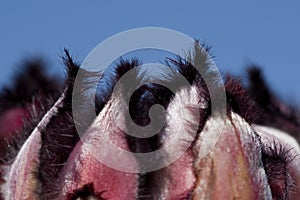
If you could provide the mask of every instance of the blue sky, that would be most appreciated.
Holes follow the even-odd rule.
[[[69,48],[76,60],[82,61],[85,57],[98,43],[115,34],[129,29],[148,26],[155,26],[173,29],[194,38],[207,41],[213,47],[212,52],[216,56],[215,61],[219,69],[224,72],[231,72],[238,75],[245,76],[245,66],[253,63],[261,65],[269,81],[277,91],[289,101],[300,102],[300,92],[298,88],[300,84],[300,66],[299,62],[300,36],[300,1],[242,1],[166,1],[138,1],[134,0],[126,1],[76,1],[64,0],[41,1],[35,0],[13,1],[0,2],[0,85],[7,84],[23,59],[30,58],[38,55],[44,57],[52,67],[51,72],[57,74],[61,73],[61,55],[64,47]]]

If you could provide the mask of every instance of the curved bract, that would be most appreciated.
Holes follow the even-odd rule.
[[[81,83],[82,89],[74,92],[73,87],[79,68],[67,51],[64,59],[68,76],[61,92],[37,93],[24,104],[13,104],[9,107],[1,109],[0,123],[1,135],[7,141],[1,144],[4,152],[1,158],[1,198],[9,200],[34,199],[65,199],[69,200],[92,199],[240,199],[297,199],[300,194],[300,162],[299,156],[300,120],[296,111],[279,100],[270,90],[264,81],[258,68],[249,69],[250,85],[247,89],[235,78],[228,76],[224,84],[226,95],[226,115],[222,117],[222,112],[212,113],[212,96],[201,74],[192,67],[194,63],[180,58],[166,60],[165,76],[149,77],[146,71],[141,72],[139,60],[121,60],[109,71],[98,73],[84,71]],[[149,138],[146,132],[140,133],[134,127],[139,126],[144,127],[151,123],[151,119],[164,126]],[[131,94],[127,105],[128,89],[121,79],[126,73],[136,85],[144,81],[149,80]],[[96,83],[97,89],[96,99],[88,93],[95,82],[95,76],[101,76],[100,82]],[[195,58],[205,59],[205,56],[199,56],[202,52],[196,49],[194,53]],[[167,88],[168,84],[178,84],[174,91]],[[185,77],[187,81],[178,85],[179,76]],[[222,88],[217,80],[214,95]],[[75,113],[72,100],[80,102]],[[209,63],[204,70],[204,73],[210,74]],[[121,85],[116,92],[114,88],[119,81]],[[91,108],[91,101],[95,101],[96,108]],[[20,117],[27,126],[20,126]],[[95,115],[90,115],[90,110],[96,110]],[[155,108],[158,103],[164,111]],[[214,81],[213,72],[209,80]],[[127,134],[130,130],[134,135]],[[140,135],[144,137],[134,137]]]

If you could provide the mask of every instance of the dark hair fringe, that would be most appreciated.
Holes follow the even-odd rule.
[[[296,191],[296,186],[294,180],[291,178],[290,173],[291,173],[288,167],[290,163],[291,163],[295,160],[298,155],[292,153],[293,148],[290,148],[281,143],[275,141],[275,140],[270,144],[265,144],[261,143],[262,149],[262,161],[264,168],[265,169],[267,178],[269,182],[270,186],[272,186],[271,181],[284,181],[284,197],[279,192],[275,190],[274,192],[272,189],[272,196],[279,198],[283,198],[287,195],[291,192]]]
[[[255,102],[255,104],[261,113],[255,118],[254,123],[262,125],[274,127],[287,132],[296,138],[299,143],[300,141],[300,111],[298,107],[293,105],[288,104],[282,101],[272,90],[268,85],[264,79],[261,70],[256,66],[251,66],[248,70],[249,81],[249,85],[247,89],[248,92],[251,96],[251,100]]]
[[[47,67],[45,63],[42,59],[31,59],[33,60],[28,60],[23,63],[20,68],[23,70],[18,73],[14,78],[15,81],[11,87],[5,87],[1,89],[0,94],[0,113],[11,108],[16,107],[23,107],[32,101],[32,97],[36,95],[42,96],[43,95],[47,95],[51,96],[55,98],[60,94],[61,82],[60,80],[54,77],[49,77],[49,75],[45,74],[45,70]]]
[[[66,57],[63,58],[67,71],[67,78],[65,82],[64,93],[63,91],[64,98],[61,104],[57,106],[57,114],[51,117],[48,123],[43,130],[40,130],[41,134],[41,146],[39,158],[40,163],[39,164],[37,172],[37,176],[40,183],[41,190],[39,195],[41,199],[46,199],[53,198],[49,196],[54,194],[53,190],[56,188],[55,181],[58,177],[59,172],[63,165],[66,161],[73,148],[79,140],[73,120],[72,113],[72,100],[73,84],[75,80],[79,67],[71,58],[69,52],[65,50]]]
[[[243,118],[249,123],[251,124],[254,122],[258,115],[259,111],[257,107],[256,106],[254,101],[252,101],[250,96],[242,84],[237,78],[233,78],[231,75],[227,75],[225,81],[226,98],[227,102],[227,111],[228,115],[231,111],[233,111],[238,114]]]

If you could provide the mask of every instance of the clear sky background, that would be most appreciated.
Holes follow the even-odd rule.
[[[87,1],[55,0],[48,1],[32,0],[18,1],[13,0],[0,2],[0,86],[9,83],[22,60],[38,56],[44,57],[51,67],[51,73],[60,74],[62,63],[60,57],[64,47],[69,48],[77,61],[82,61],[91,50],[99,43],[114,34],[133,28],[149,26],[155,26],[173,29],[186,34],[201,41],[205,40],[213,47],[212,52],[216,56],[215,61],[219,69],[224,72],[231,72],[236,75],[245,76],[245,67],[249,64],[259,64],[263,69],[269,82],[277,92],[283,96],[286,100],[300,103],[300,60],[300,1],[237,1],[175,1],[157,0],[145,1],[130,0],[124,1],[111,1],[91,0]]]

